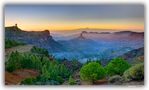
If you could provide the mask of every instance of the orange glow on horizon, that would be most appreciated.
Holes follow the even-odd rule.
[[[121,22],[123,21],[119,22],[117,21],[113,22],[115,21],[111,22],[89,22],[91,23],[85,22],[59,22],[60,23],[56,22],[31,22],[19,21],[18,23],[17,21],[18,27],[19,27],[23,30],[28,31],[42,31],[46,29],[51,30],[49,31],[60,30],[73,30],[81,28],[87,28],[85,27],[89,28],[104,29],[122,30],[142,30],[140,31],[144,30],[144,22],[129,22],[131,21],[127,22],[129,21]],[[12,22],[5,22],[5,26],[13,26],[15,24],[13,20]]]

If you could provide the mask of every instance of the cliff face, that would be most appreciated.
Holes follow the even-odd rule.
[[[13,27],[5,27],[5,37],[8,38],[16,40],[27,43],[27,44],[31,44],[42,47],[43,48],[49,49],[47,50],[50,52],[61,52],[59,51],[64,50],[63,46],[54,40],[50,34],[51,33],[47,30],[43,31],[23,31],[17,27],[15,26],[11,26]]]

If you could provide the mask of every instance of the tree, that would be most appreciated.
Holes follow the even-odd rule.
[[[48,50],[44,49],[45,48],[40,48],[36,46],[33,46],[32,50],[31,48],[31,52],[43,55],[48,56],[49,56],[49,54]]]
[[[61,83],[65,80],[62,79],[66,79],[69,78],[70,73],[66,67],[64,65],[57,62],[53,62],[48,60],[47,61],[45,57],[45,60],[43,60],[42,72],[41,70],[42,73],[41,76],[42,77],[44,81],[50,80],[59,81],[57,82]]]
[[[140,81],[144,79],[144,63],[140,63],[138,64],[137,64],[133,66],[124,72],[123,77],[125,81],[129,81],[133,80]]]
[[[7,62],[6,63],[6,70],[10,72],[11,72],[17,69],[20,69],[21,67],[22,55],[17,51],[11,53],[9,58]]]
[[[5,48],[9,48],[20,45],[24,45],[26,43],[21,42],[11,39],[5,39]]]
[[[26,68],[31,69],[35,69],[40,71],[42,66],[42,64],[40,58],[36,55],[28,53],[20,53],[17,51],[13,52],[12,52],[9,57],[7,62],[6,63],[6,70],[11,72],[17,69],[21,69],[22,67],[22,69]]]
[[[68,84],[69,82],[69,85],[75,85],[76,83],[74,79],[73,79],[71,75],[69,78]]]
[[[116,75],[122,75],[124,71],[131,67],[131,65],[125,60],[121,57],[117,57],[117,58],[112,59],[105,68],[107,73],[109,76]]]
[[[33,77],[30,77],[25,79],[20,83],[22,84],[29,85],[33,85],[35,80],[37,79]]]
[[[96,80],[104,78],[106,73],[105,72],[104,68],[98,63],[96,62],[90,62],[90,63],[83,65],[83,66],[80,71],[80,75],[82,80],[92,81],[92,82]]]

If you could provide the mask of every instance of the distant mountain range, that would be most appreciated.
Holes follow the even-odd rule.
[[[72,33],[72,35],[64,36],[64,37],[59,34],[52,34],[48,31],[50,30],[38,31],[24,31],[19,28],[16,26],[12,26],[10,27],[5,27],[5,38],[14,39],[28,44],[32,44],[40,47],[45,48],[57,58],[64,58],[71,59],[76,58],[80,60],[82,62],[86,61],[86,60],[91,58],[93,59],[97,59],[108,60],[114,57],[122,55],[132,50],[144,47],[144,32],[135,32],[129,31],[109,32],[86,31],[82,31],[79,33]],[[58,35],[59,37],[56,41],[55,39]],[[57,36],[52,36],[55,35]]]
[[[99,32],[101,33],[95,32],[82,32],[83,36],[91,39],[104,40],[111,40],[109,41],[114,40],[131,40],[140,39],[144,39],[144,32],[139,32],[125,31],[121,31],[117,32],[112,32],[114,33],[106,32]]]
[[[54,39],[57,40],[68,40],[79,37],[81,34],[85,37],[88,38],[92,39],[96,39],[103,40],[101,39],[106,40],[113,40],[120,39],[118,40],[123,39],[127,39],[127,40],[129,39],[142,38],[140,39],[144,38],[144,32],[140,32],[128,31],[122,31],[112,32],[108,32],[102,31],[104,32],[98,31],[81,31],[78,33],[70,33],[72,34],[68,33],[68,35],[66,35],[62,34],[64,33],[52,34]],[[67,34],[67,32],[65,33]]]

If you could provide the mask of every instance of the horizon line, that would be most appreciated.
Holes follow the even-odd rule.
[[[85,28],[81,28],[69,29],[49,29],[51,30],[47,29],[44,29],[40,30],[42,29],[37,30],[36,28],[36,30],[34,29],[30,30],[32,29],[28,30],[30,29],[26,30],[28,29],[23,29],[19,28],[23,31],[46,31],[44,30],[53,31],[71,31],[75,30],[76,31],[85,29],[90,30],[94,30],[92,29],[97,30],[105,30],[118,31],[135,31],[139,32],[137,31],[142,32],[143,31],[144,33],[144,29],[119,29],[105,28],[97,28],[83,27]],[[16,25],[12,25],[10,26],[4,26],[5,28],[8,27],[12,27]]]

